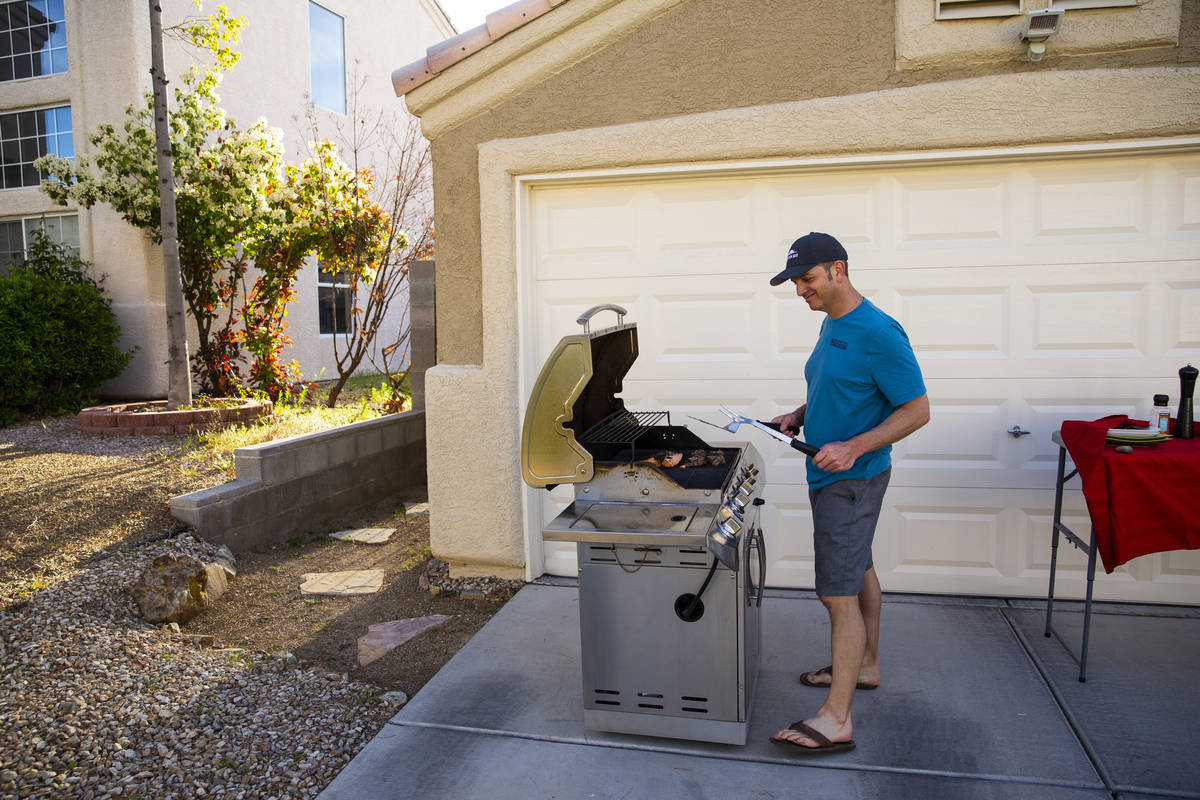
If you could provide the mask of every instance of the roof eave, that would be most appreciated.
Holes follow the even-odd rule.
[[[495,105],[594,53],[643,24],[689,0],[525,0],[488,16],[496,31],[505,31],[496,38],[482,25],[429,49],[424,59],[397,69],[392,75],[394,90],[403,98],[410,112],[422,118],[422,129],[429,138]],[[522,22],[518,14],[538,7],[543,8],[542,13]],[[544,13],[551,8],[558,8],[554,14]]]

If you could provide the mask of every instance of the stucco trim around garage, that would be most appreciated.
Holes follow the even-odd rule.
[[[855,157],[861,164],[909,159],[930,163],[939,159],[1023,157],[1107,149],[1137,151],[1166,146],[1200,148],[1195,137],[1200,134],[1200,68],[1144,68],[999,75],[855,95],[714,112],[637,123],[483,143],[479,149],[483,358],[480,366],[437,366],[427,373],[427,427],[433,552],[459,573],[523,574],[529,579],[542,573],[540,543],[525,531],[527,497],[518,466],[524,377],[541,366],[531,362],[519,323],[530,299],[521,212],[530,183],[550,173],[637,169],[642,173],[731,169],[793,169],[825,159]],[[487,427],[488,458],[480,459],[480,426]]]

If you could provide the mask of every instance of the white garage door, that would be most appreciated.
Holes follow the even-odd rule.
[[[1049,439],[1062,421],[1122,413],[1146,418],[1155,392],[1178,396],[1177,369],[1188,361],[1200,362],[1200,156],[1195,152],[848,166],[557,180],[530,184],[524,235],[525,392],[560,336],[575,332],[578,312],[601,301],[621,304],[639,328],[640,354],[625,383],[624,400],[632,410],[669,410],[673,421],[701,429],[688,414],[719,421],[718,403],[764,420],[804,402],[803,367],[823,315],[809,311],[787,286],[769,287],[793,238],[813,230],[832,232],[848,247],[853,284],[907,329],[925,375],[932,406],[931,424],[895,447],[893,475],[873,554],[885,590],[1015,596],[1045,595],[1057,450]],[[810,516],[802,455],[762,437],[754,443],[767,459],[766,528],[770,586],[813,586]],[[1200,604],[1200,550],[1146,556],[1097,581],[1097,598]],[[573,497],[569,486],[530,492],[530,536]],[[1082,597],[1085,559],[1072,547],[1060,549],[1060,591]],[[573,549],[547,542],[544,567],[551,573],[575,575]],[[1066,523],[1086,532],[1087,520],[1077,481],[1066,497]],[[735,437],[705,428],[696,432],[711,442]],[[1033,433],[1016,439],[1005,432],[1015,425]]]

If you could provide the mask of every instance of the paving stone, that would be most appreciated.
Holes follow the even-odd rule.
[[[384,570],[351,570],[328,573],[307,573],[303,575],[304,581],[300,587],[303,594],[312,594],[338,596],[366,594],[378,592],[382,586],[384,575]]]
[[[421,502],[417,503],[414,503],[405,507],[405,517],[420,516],[428,516],[429,512],[429,506],[428,502]]]
[[[358,639],[359,657],[359,665],[364,666],[381,657],[391,650],[427,630],[441,625],[451,617],[444,615],[429,615],[421,617],[396,620],[368,625],[368,633]]]
[[[371,544],[384,544],[395,533],[395,529],[387,528],[365,528],[361,529],[352,529],[331,533],[331,537],[340,540]]]

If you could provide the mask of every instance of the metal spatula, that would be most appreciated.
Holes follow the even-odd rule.
[[[736,431],[739,426],[743,424],[749,425],[764,432],[780,441],[788,444],[793,448],[809,456],[815,456],[820,450],[798,438],[789,436],[772,423],[768,423],[752,419],[738,414],[723,404],[719,409],[732,421],[723,429],[732,431]]]

